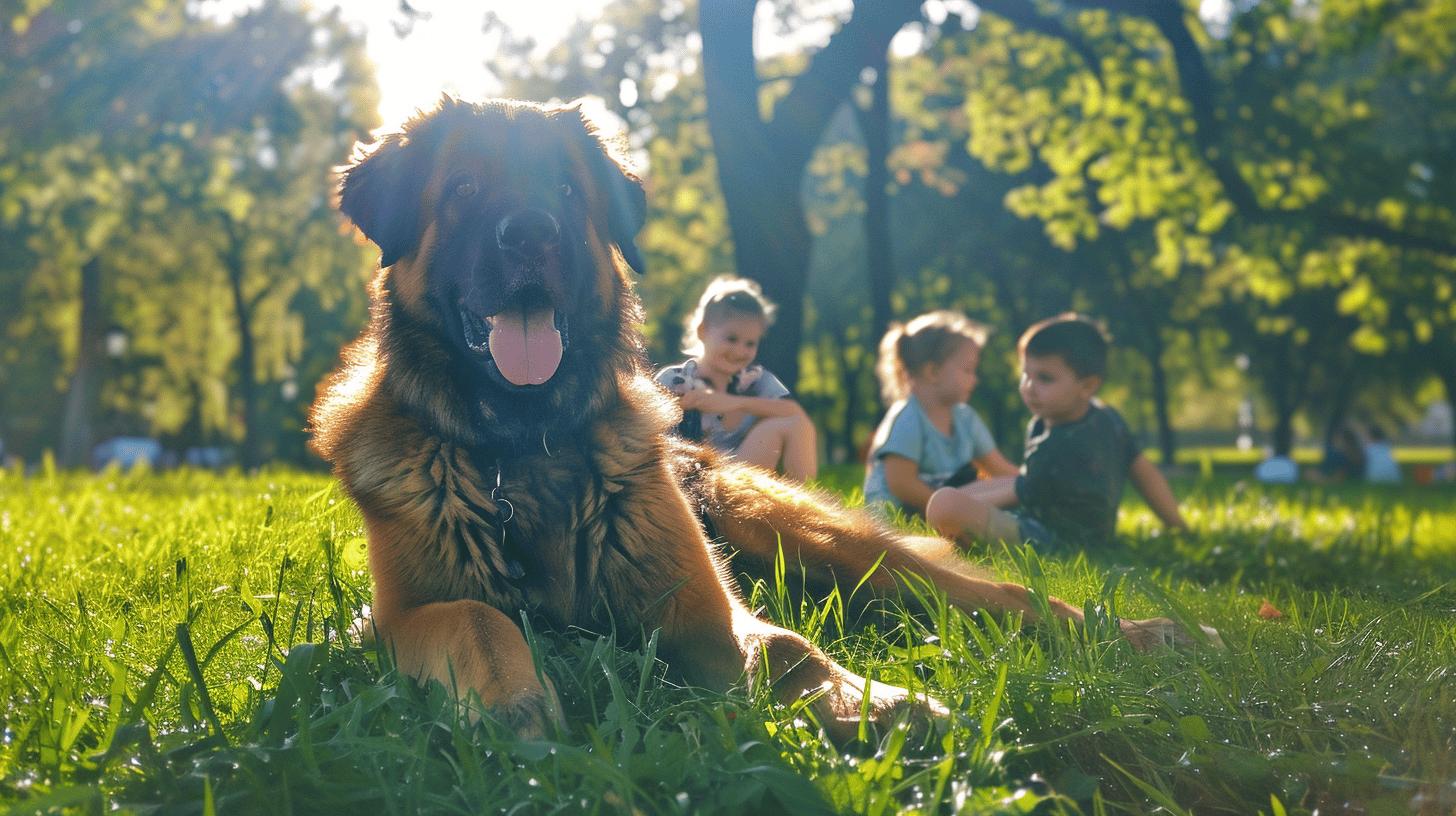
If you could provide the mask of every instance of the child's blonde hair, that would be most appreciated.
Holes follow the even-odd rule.
[[[700,298],[696,307],[685,321],[682,351],[692,357],[700,356],[704,350],[699,331],[702,326],[715,324],[723,320],[735,317],[748,317],[762,320],[766,328],[772,324],[777,307],[765,297],[759,284],[751,280],[731,275],[722,275],[710,282]]]
[[[880,383],[882,396],[887,404],[907,398],[911,391],[911,379],[928,365],[939,365],[949,358],[967,341],[983,348],[989,332],[988,327],[958,312],[947,310],[937,310],[917,316],[907,324],[893,323],[880,342],[876,372]]]

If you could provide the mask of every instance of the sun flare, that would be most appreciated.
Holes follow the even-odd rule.
[[[606,0],[555,0],[549,3],[500,0],[476,4],[418,0],[407,5],[416,13],[407,17],[400,2],[370,2],[345,5],[344,13],[367,27],[369,52],[375,63],[381,98],[379,108],[382,127],[389,130],[420,108],[430,108],[445,91],[471,100],[501,92],[499,84],[484,65],[498,39],[484,30],[486,15],[493,12],[517,36],[529,36],[543,49],[561,40],[576,20],[597,14]]]

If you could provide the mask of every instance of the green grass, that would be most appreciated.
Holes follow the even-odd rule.
[[[472,726],[441,687],[420,690],[343,633],[370,596],[360,517],[329,479],[309,474],[0,475],[0,811],[97,813],[523,813],[1006,812],[1447,813],[1456,804],[1456,496],[1448,489],[1263,489],[1225,482],[1179,484],[1196,535],[1159,536],[1147,511],[1131,502],[1123,513],[1121,548],[1091,557],[1055,559],[999,550],[980,556],[989,570],[1090,605],[1095,622],[1084,631],[1028,630],[943,609],[915,615],[894,612],[841,635],[833,600],[800,599],[783,585],[749,587],[753,602],[816,640],[849,667],[885,681],[925,683],[960,716],[928,734],[893,730],[870,745],[846,750],[827,744],[803,713],[743,688],[722,695],[679,686],[648,646],[627,651],[595,634],[530,630],[541,661],[564,697],[569,729],[546,742],[518,742],[489,720]],[[1109,637],[1111,614],[1138,616],[1167,612],[1216,625],[1229,645],[1227,652],[1136,654]],[[827,479],[848,492],[858,476],[846,470]],[[1284,613],[1274,621],[1256,614],[1265,598]]]
[[[1210,467],[1231,472],[1238,471],[1248,472],[1266,456],[1265,451],[1258,447],[1245,450],[1232,446],[1186,446],[1178,449],[1176,459],[1178,465],[1188,467]],[[1408,470],[1420,466],[1438,466],[1453,461],[1453,450],[1450,445],[1430,446],[1402,446],[1395,449],[1394,454],[1396,461]],[[1316,466],[1323,460],[1324,452],[1320,447],[1302,446],[1292,450],[1292,458],[1301,466]],[[1159,451],[1150,448],[1145,454],[1155,461],[1162,460]]]
[[[1217,475],[1235,478],[1250,476],[1253,470],[1267,455],[1261,447],[1244,450],[1231,446],[1182,446],[1176,451],[1175,464],[1176,469],[1199,473],[1206,478]],[[1411,481],[1418,471],[1429,472],[1453,461],[1453,449],[1451,445],[1429,446],[1401,446],[1394,449],[1394,458]],[[1291,451],[1291,456],[1302,469],[1316,467],[1323,461],[1324,451],[1319,447],[1301,446]],[[863,474],[863,465],[832,466],[831,481],[857,485]],[[1156,448],[1150,447],[1143,452],[1152,462],[1161,463],[1162,457]]]

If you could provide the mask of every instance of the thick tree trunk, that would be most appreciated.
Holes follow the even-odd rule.
[[[1102,239],[1116,260],[1104,263],[1108,285],[1091,290],[1094,296],[1109,304],[1110,311],[1122,311],[1125,319],[1132,329],[1134,347],[1148,363],[1150,372],[1150,395],[1153,406],[1159,451],[1164,467],[1176,464],[1176,436],[1171,422],[1168,378],[1165,363],[1166,343],[1161,331],[1167,319],[1169,307],[1157,293],[1142,290],[1131,279],[1131,271],[1137,263],[1129,249],[1127,235],[1110,230]],[[1092,261],[1089,268],[1096,268],[1097,261]]]
[[[61,466],[80,467],[87,465],[94,440],[93,418],[104,340],[101,294],[101,274],[99,258],[93,257],[80,268],[80,312],[78,330],[78,347],[76,367],[72,375],[65,404],[59,455]]]
[[[1014,420],[1007,407],[1007,396],[1006,389],[979,383],[976,389],[976,399],[987,409],[981,413],[999,447],[1017,429],[1013,427]],[[1019,459],[1019,454],[1011,457],[1014,462]],[[1017,453],[1013,442],[1012,453]]]
[[[734,244],[735,264],[739,274],[759,281],[765,294],[777,307],[776,323],[760,346],[759,360],[792,389],[796,388],[803,337],[804,306],[812,241],[799,195],[799,180],[803,168],[773,167],[759,163],[757,172],[794,180],[792,184],[753,180],[754,171],[740,169],[733,173],[739,180],[723,182],[724,196],[729,203],[729,222]],[[720,166],[745,168],[752,165],[748,160],[723,162],[720,154]]]
[[[757,0],[715,0],[698,5],[707,114],[739,274],[757,280],[780,309],[775,328],[766,339],[759,356],[791,389],[796,386],[812,236],[807,225],[801,197],[801,181],[806,167],[830,118],[847,98],[863,67],[882,57],[895,33],[920,12],[916,0],[879,0],[857,3],[852,17],[813,58],[765,122],[760,111],[760,87],[753,51],[753,25]]]
[[[1267,355],[1269,359],[1281,361],[1279,365],[1266,369],[1262,378],[1265,389],[1271,398],[1275,412],[1275,425],[1273,435],[1273,447],[1275,455],[1292,456],[1294,444],[1294,417],[1304,400],[1305,386],[1308,377],[1307,368],[1301,369],[1297,356],[1286,340],[1276,353]]]
[[[734,245],[736,268],[740,274],[758,281],[779,310],[776,324],[760,348],[759,359],[792,389],[797,385],[798,355],[802,341],[803,303],[811,245],[800,194],[803,165],[792,163],[772,138],[759,113],[759,83],[752,51],[753,11],[756,4],[750,0],[718,0],[700,6],[705,86],[709,126]]]
[[[1315,366],[1305,355],[1308,351],[1303,352],[1294,346],[1288,337],[1278,339],[1279,346],[1263,353],[1267,366],[1270,361],[1279,360],[1278,366],[1265,369],[1261,378],[1265,388],[1274,401],[1276,414],[1274,441],[1275,453],[1282,455],[1292,455],[1294,440],[1293,424],[1295,415],[1307,402]]]

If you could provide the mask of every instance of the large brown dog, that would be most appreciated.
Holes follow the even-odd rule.
[[[754,617],[742,604],[699,518],[752,565],[772,565],[780,547],[824,584],[871,575],[870,586],[892,593],[905,572],[924,576],[960,607],[1022,612],[1029,621],[1037,616],[1025,587],[980,579],[956,564],[947,544],[900,537],[868,517],[670,435],[680,410],[646,373],[630,266],[639,267],[632,239],[644,220],[645,200],[639,182],[610,157],[576,108],[546,108],[508,101],[474,105],[448,99],[359,155],[343,173],[339,208],[382,250],[381,269],[372,285],[373,318],[312,410],[313,442],[362,509],[368,529],[376,626],[404,671],[476,692],[493,713],[524,733],[538,733],[559,713],[554,691],[537,670],[516,619],[528,607],[556,624],[639,633],[659,628],[661,653],[688,680],[722,690],[747,674],[769,680],[782,700],[814,693],[819,720],[838,739],[854,734],[863,710],[878,720],[900,709],[939,710],[939,703],[895,686],[868,682],[831,661],[803,637]],[[1138,646],[1162,640],[1174,627],[1162,619],[1123,625]],[[1058,616],[1081,618],[1078,610],[1052,598],[1050,608]]]

